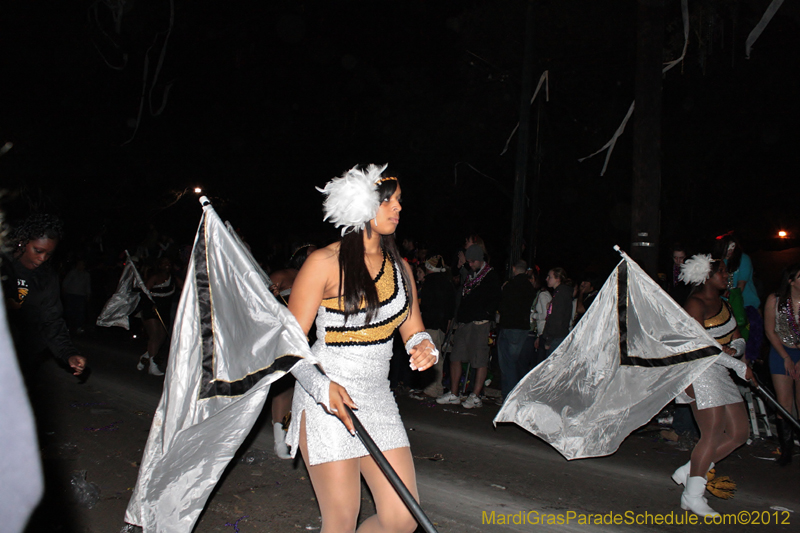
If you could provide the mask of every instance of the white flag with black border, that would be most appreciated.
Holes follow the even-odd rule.
[[[650,420],[667,404],[684,390],[714,362],[722,350],[721,346],[628,256],[622,252],[623,258],[609,277],[585,315],[551,356],[528,373],[509,395],[493,422],[514,422],[549,443],[568,459],[603,456],[613,453],[630,433]]]
[[[303,359],[314,362],[306,337],[293,315],[277,301],[269,290],[268,279],[236,234],[226,227],[212,207],[206,201],[179,305],[173,332],[163,394],[153,420],[135,488],[125,515],[125,523],[142,527],[145,533],[190,533],[214,486],[260,414],[271,384]]]

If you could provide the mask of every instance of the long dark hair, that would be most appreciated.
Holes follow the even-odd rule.
[[[800,263],[796,263],[786,267],[783,271],[781,283],[778,291],[776,295],[779,301],[782,302],[790,298],[791,294],[791,288],[790,286],[800,272]]]
[[[359,312],[362,300],[365,304],[366,322],[370,322],[377,312],[379,307],[379,301],[374,282],[370,275],[365,262],[365,252],[362,231],[366,231],[369,238],[372,231],[368,221],[364,230],[355,230],[345,235],[340,242],[339,257],[339,299],[342,303],[346,322],[349,316]],[[381,248],[400,269],[407,291],[411,291],[411,280],[404,266],[404,260],[397,246],[394,235],[381,235]],[[398,185],[398,180],[387,180],[380,183],[377,190],[381,202],[390,198],[396,190]]]

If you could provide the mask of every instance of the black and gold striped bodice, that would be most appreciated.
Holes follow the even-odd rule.
[[[720,310],[716,315],[705,320],[703,325],[707,332],[723,346],[731,342],[733,335],[737,328],[737,322],[728,303],[722,300],[722,306]]]
[[[317,331],[325,331],[322,339],[327,346],[362,346],[380,344],[391,340],[393,333],[407,318],[409,311],[409,304],[407,290],[400,270],[401,266],[394,263],[385,252],[384,259],[380,270],[374,280],[380,307],[370,323],[365,323],[366,315],[363,301],[359,312],[350,315],[345,324],[342,300],[337,297],[323,299],[317,319]]]

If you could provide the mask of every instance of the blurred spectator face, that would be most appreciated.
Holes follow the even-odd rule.
[[[736,243],[735,242],[731,242],[728,246],[726,252],[725,259],[729,259],[731,258],[736,247]]]
[[[23,267],[30,270],[34,270],[50,259],[57,245],[57,241],[43,236],[42,238],[31,240],[25,245],[22,255],[18,258]]]
[[[168,258],[163,258],[159,261],[158,266],[159,270],[163,272],[168,272],[171,270],[172,264],[171,260]]]
[[[686,257],[686,253],[684,251],[680,250],[676,250],[675,252],[674,250],[672,257],[675,265],[682,265],[685,261]]]
[[[589,293],[593,291],[594,289],[590,281],[582,281],[580,284],[580,291],[584,293]]]
[[[556,277],[556,276],[552,270],[550,271],[549,271],[547,276],[546,279],[547,284],[549,288],[553,288],[557,287],[560,283],[560,279]]]
[[[483,263],[483,261],[479,260],[474,260],[472,261],[468,261],[467,263],[473,272],[477,272],[481,267]]]

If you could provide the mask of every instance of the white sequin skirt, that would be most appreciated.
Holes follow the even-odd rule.
[[[676,403],[682,403],[686,404],[696,401],[698,409],[704,409],[743,402],[742,395],[733,380],[728,369],[724,366],[717,364],[713,364],[692,383],[695,396],[695,401],[684,391],[676,398]]]
[[[312,350],[331,379],[344,387],[357,406],[356,415],[381,451],[410,446],[388,379],[389,363],[392,353],[392,340],[383,344],[371,346],[329,347],[318,341]],[[308,449],[308,460],[311,465],[366,456],[369,453],[358,438],[350,434],[338,417],[327,413],[298,383],[295,387],[292,408],[292,421],[288,430],[287,441],[294,457],[298,449],[301,419],[305,412],[306,434]]]

